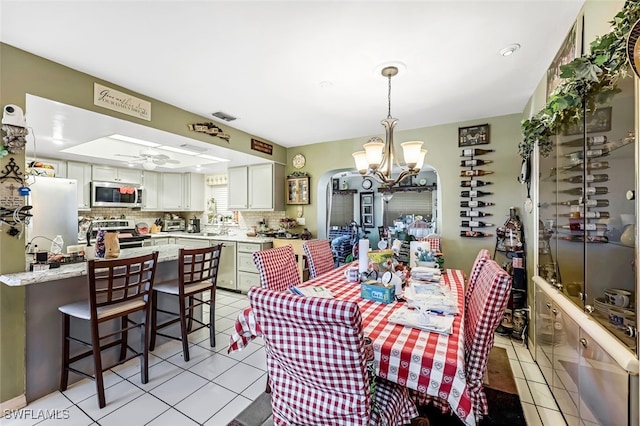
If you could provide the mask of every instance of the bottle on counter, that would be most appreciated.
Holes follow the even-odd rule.
[[[489,171],[485,170],[476,169],[474,170],[464,170],[460,172],[460,176],[462,177],[477,176],[482,176],[494,173],[493,171]]]
[[[63,245],[64,245],[63,237],[60,235],[56,235],[56,236],[52,241],[50,251],[53,254],[62,254]]]
[[[462,181],[460,186],[463,187],[478,187],[492,184],[492,182],[487,182],[479,180],[472,180],[474,179],[467,181]]]
[[[506,221],[504,225],[505,233],[505,245],[511,248],[516,248],[520,249],[523,245],[523,228],[522,223],[517,213],[517,208],[513,206],[509,208],[509,217]]]
[[[472,159],[470,160],[461,160],[460,165],[462,167],[472,167],[476,166],[485,165],[493,162],[492,160]]]
[[[469,220],[471,221],[462,221],[461,224],[462,227],[469,227],[473,228],[480,227],[492,227],[495,225],[494,224],[481,221],[475,221]]]
[[[474,156],[488,154],[488,153],[495,152],[495,150],[491,149],[490,149],[468,148],[467,149],[463,149],[462,152],[461,156],[465,157],[466,156]]]
[[[483,217],[490,216],[493,214],[476,210],[462,210],[464,211],[460,211],[460,217]]]
[[[461,191],[461,197],[466,198],[476,198],[490,195],[494,195],[493,194],[492,192],[488,192],[475,190],[471,190],[469,191]]]
[[[477,200],[470,200],[468,201],[460,201],[460,207],[473,207],[471,208],[479,207],[492,206],[496,204],[492,202],[485,202]]]

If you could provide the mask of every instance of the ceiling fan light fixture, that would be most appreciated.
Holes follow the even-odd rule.
[[[143,169],[151,171],[156,169],[157,166],[150,158],[145,161],[142,164]]]

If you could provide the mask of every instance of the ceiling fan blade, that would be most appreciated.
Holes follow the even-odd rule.
[[[155,155],[151,155],[156,159],[162,160],[166,160],[170,159],[170,157],[164,154],[153,154]]]
[[[172,159],[168,159],[163,161],[166,163],[171,164],[180,164],[180,161]]]
[[[165,160],[157,158],[153,157],[155,158],[149,158],[149,162],[150,161],[157,165],[163,165],[167,162]]]
[[[119,154],[115,154],[116,156],[132,158],[141,158],[140,156],[134,155]]]

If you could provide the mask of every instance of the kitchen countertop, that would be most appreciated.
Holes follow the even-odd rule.
[[[170,237],[173,238],[185,238],[200,239],[222,241],[250,242],[255,243],[272,243],[274,238],[270,237],[249,237],[243,234],[239,235],[202,235],[202,233],[176,232],[159,232],[161,233],[150,234],[152,238]]]
[[[23,272],[11,274],[0,275],[0,283],[10,286],[22,286],[41,283],[51,281],[77,277],[87,275],[87,263],[84,262],[65,265],[61,265],[60,267],[37,272]],[[154,251],[158,251],[158,262],[164,262],[178,260],[179,250],[182,246],[174,244],[165,245],[153,246],[137,248],[121,249],[121,253],[120,258],[133,257],[148,254]]]

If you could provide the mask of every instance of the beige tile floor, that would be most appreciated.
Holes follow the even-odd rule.
[[[266,366],[264,349],[259,338],[243,350],[228,356],[227,345],[238,311],[249,305],[245,295],[219,290],[217,294],[216,315],[216,348],[209,348],[207,329],[192,333],[189,338],[191,360],[184,363],[180,342],[172,341],[159,345],[150,357],[150,381],[143,385],[139,379],[139,369],[137,359],[114,368],[105,375],[105,382],[107,406],[102,409],[98,408],[94,381],[84,379],[72,385],[64,392],[57,391],[29,404],[26,408],[0,420],[2,426],[54,425],[75,426],[101,425],[106,426],[134,426],[139,425],[162,426],[191,425],[224,426],[264,391],[266,383]],[[537,365],[524,345],[497,335],[495,345],[505,347],[508,353],[528,426],[533,426],[566,424]]]

